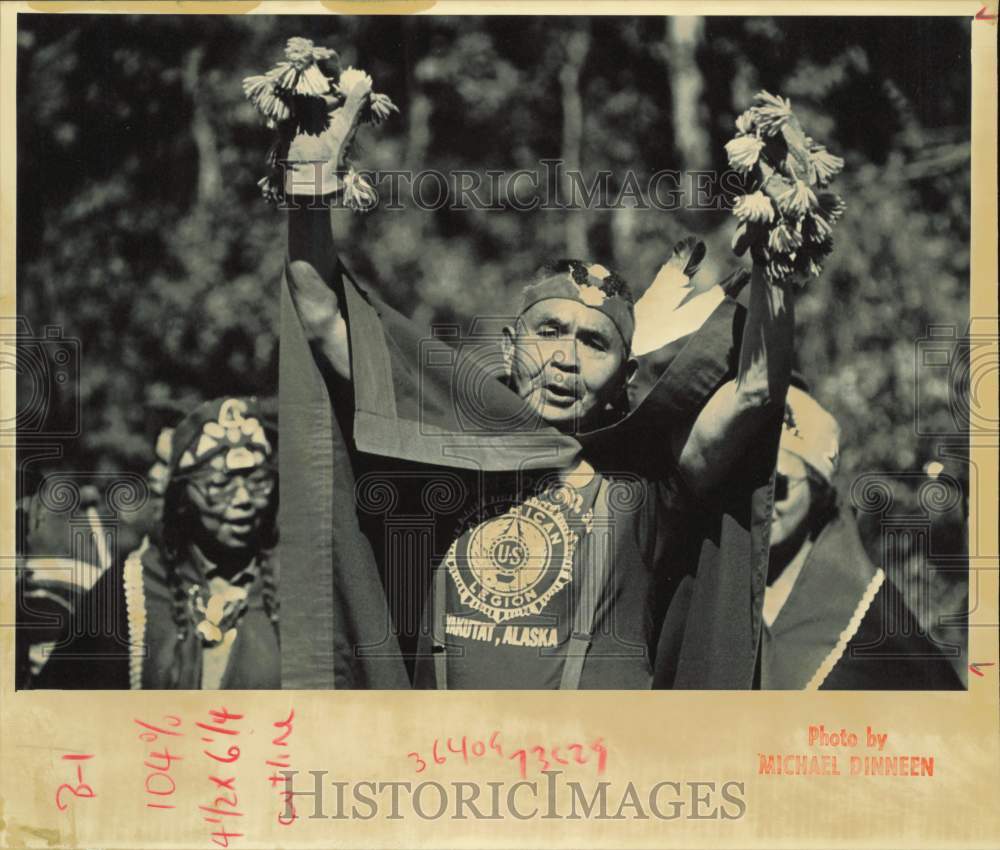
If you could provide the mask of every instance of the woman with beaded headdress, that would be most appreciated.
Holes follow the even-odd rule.
[[[196,689],[263,689],[280,687],[277,585],[277,495],[275,438],[255,398],[223,397],[200,405],[178,424],[173,435],[161,520],[154,533],[97,583],[75,612],[68,643],[55,651],[36,686],[69,688]]]

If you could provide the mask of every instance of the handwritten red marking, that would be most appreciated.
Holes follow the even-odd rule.
[[[226,752],[227,758],[213,754],[207,750],[203,750],[204,754],[218,762],[227,764],[235,762],[240,756],[240,748],[235,745],[228,748]]]
[[[284,728],[285,730],[281,735],[272,739],[272,744],[280,746],[287,746],[286,740],[291,734],[293,730],[293,725],[292,723],[295,713],[293,708],[286,719],[282,721],[277,721],[272,724],[274,728]]]
[[[989,667],[994,666],[993,662],[978,662],[969,665],[969,670],[979,677],[983,677],[986,675],[978,668],[985,667]]]
[[[279,812],[277,819],[278,823],[283,826],[290,826],[298,818],[294,805],[292,801],[293,797],[293,792],[287,790],[281,792],[279,796],[290,813],[283,812]]]
[[[545,749],[540,746],[535,746],[531,749],[537,756],[542,765],[541,770],[544,771],[549,769],[550,765],[548,761],[545,757]]]
[[[212,806],[200,805],[198,809],[215,815],[224,816],[242,817],[244,813],[237,811],[228,811],[218,808],[218,805]],[[229,801],[222,798],[216,798],[216,803],[218,804],[220,800],[225,803],[229,803]]]
[[[287,748],[278,753],[271,759],[266,760],[265,764],[270,767],[286,769],[291,768],[291,757],[287,749],[289,739],[293,731],[294,709],[291,709],[287,718],[272,723],[273,728],[282,731],[272,739],[272,746]],[[268,778],[273,788],[280,782],[284,783],[284,788],[278,793],[282,808],[277,814],[276,819],[281,826],[290,826],[298,817],[293,801],[294,795],[289,786],[288,778],[274,771]]]
[[[157,772],[147,775],[145,782],[145,788],[148,793],[158,796],[169,796],[173,794],[176,789],[176,784],[172,777],[165,773],[161,772]],[[152,787],[153,781],[157,779],[165,780],[169,783],[168,787],[162,790]]]
[[[553,769],[554,765],[568,766],[572,764],[581,765],[596,764],[597,774],[604,774],[607,767],[608,751],[602,738],[598,738],[589,745],[577,742],[555,746],[535,743],[511,750],[505,761],[517,762],[520,777],[525,778],[530,771],[544,772]],[[488,739],[471,740],[468,735],[442,739],[434,738],[430,753],[433,764],[445,764],[448,760],[447,754],[461,755],[464,763],[469,764],[470,756],[480,758],[494,752],[501,759],[505,758],[499,730],[495,730]],[[429,763],[419,751],[410,751],[406,757],[414,760],[415,772],[419,774],[427,770]],[[563,750],[573,753],[570,758],[562,754]]]
[[[526,777],[527,767],[527,752],[523,749],[518,749],[509,758],[512,760],[518,758],[520,763],[519,768],[519,773],[522,778]]]
[[[155,771],[166,772],[174,761],[183,760],[183,757],[172,753],[165,747],[162,752],[155,751],[150,753],[150,757],[164,760],[162,764],[154,764],[149,761],[143,761],[144,766],[149,767]]]
[[[140,733],[139,738],[145,741],[153,741],[157,740],[159,735],[180,736],[182,733],[158,727],[137,718],[133,718],[134,722],[149,731]],[[180,725],[180,718],[172,715],[167,716],[168,721],[175,721],[167,724],[175,727]]]
[[[216,776],[213,769],[208,778],[217,793],[223,788],[231,794],[219,794],[211,799],[211,803],[199,805],[203,820],[211,824],[220,825],[225,817],[243,817],[244,813],[235,809],[239,803],[239,797],[236,790],[236,775],[227,778]],[[224,708],[209,710],[210,723],[196,721],[196,725],[202,729],[231,736],[240,734],[240,729],[230,725],[234,721],[242,720],[245,715],[233,713]],[[228,747],[225,756],[218,755],[207,749],[203,749],[203,754],[214,761],[220,763],[232,764],[240,758],[240,747],[234,744]],[[209,834],[217,846],[228,848],[230,838],[244,837],[242,833],[229,832],[224,827]],[[209,743],[214,743],[214,738],[202,738]]]
[[[244,715],[229,712],[225,707],[218,709],[209,709],[209,715],[212,720],[217,723],[223,724],[233,720],[240,720],[244,719]]]
[[[229,848],[229,838],[243,837],[244,833],[231,833],[224,829],[211,833],[213,843],[224,848]]]
[[[231,799],[225,796],[217,796],[213,801],[213,805],[217,807],[224,805],[230,806],[235,809],[238,801],[238,797],[234,791]],[[227,782],[226,787],[231,789],[231,783]]]
[[[975,17],[976,20],[995,20],[997,17],[997,15],[988,15],[984,14],[988,7],[984,5],[977,13]]]
[[[209,776],[209,780],[213,782],[217,788],[225,788],[235,793],[235,789],[233,786],[236,778],[235,776],[225,780],[219,778],[214,776]]]
[[[461,740],[461,747],[457,749],[454,748],[452,742],[452,738],[447,738],[447,750],[450,752],[463,755],[463,759],[465,763],[468,763],[468,753],[466,736],[463,736]]]
[[[176,782],[169,772],[174,762],[183,760],[183,756],[174,753],[164,744],[162,750],[150,750],[142,765],[150,769],[144,781],[144,789],[151,798],[171,797],[176,791]],[[173,738],[183,737],[184,733],[178,730],[181,724],[181,717],[174,715],[165,715],[162,722],[154,723],[134,717],[133,722],[143,730],[138,733],[138,739],[147,743],[157,742],[163,735]],[[175,809],[175,805],[163,801],[155,802],[147,800],[145,804],[147,808],[166,810]]]
[[[597,770],[599,776],[605,773],[607,761],[607,750],[603,743],[603,739],[598,738],[591,747],[598,756],[598,766]]]
[[[76,798],[93,799],[96,795],[93,787],[85,782],[83,776],[83,761],[93,758],[93,754],[68,754],[61,757],[65,761],[77,762],[77,786],[65,782],[56,789],[55,796],[56,807],[61,811],[65,811],[69,804],[68,801],[64,803],[62,797],[64,792],[68,792]]]
[[[221,734],[232,735],[237,735],[238,733],[236,730],[205,724],[201,722],[196,722],[196,726],[208,731]]]

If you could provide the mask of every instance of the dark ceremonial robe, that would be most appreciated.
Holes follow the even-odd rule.
[[[330,375],[310,350],[286,285],[283,281],[280,392],[282,440],[282,687],[303,688],[409,688],[422,630],[402,627],[421,621],[433,567],[454,540],[463,515],[493,488],[493,476],[519,471],[525,476],[573,468],[582,457],[607,478],[625,477],[677,493],[669,446],[671,429],[690,422],[718,386],[734,376],[743,309],[726,300],[698,332],[645,360],[633,412],[613,426],[583,435],[565,436],[531,416],[521,399],[497,380],[499,361],[493,341],[454,347],[429,337],[345,276],[341,306],[348,323],[353,373],[350,387]],[[651,651],[643,686],[695,688],[750,688],[754,682],[770,512],[770,485],[780,417],[759,437],[745,467],[735,471],[716,505],[674,536],[675,561],[657,603],[662,609],[642,638]],[[650,573],[650,528],[658,524],[647,519],[646,541],[635,555],[637,567]]]
[[[106,572],[77,607],[70,643],[55,650],[33,686],[39,688],[82,689],[166,689],[201,689],[203,642],[191,623],[184,640],[178,643],[178,629],[173,617],[173,592],[158,548],[149,544]],[[280,655],[276,630],[264,608],[261,583],[258,579],[249,587],[248,608],[237,623],[237,634],[230,651],[219,689],[275,689],[280,687]],[[186,559],[176,567],[189,582],[202,579],[193,559]],[[171,682],[175,657],[179,659],[179,680]],[[272,554],[271,567],[277,569],[277,560]]]
[[[771,625],[763,627],[761,658],[761,688],[768,689],[917,690],[961,689],[963,684],[944,652],[921,628],[896,586],[870,562],[861,542],[853,512],[846,504],[838,504],[836,516],[819,533],[789,594]]]

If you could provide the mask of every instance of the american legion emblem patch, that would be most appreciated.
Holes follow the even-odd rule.
[[[521,501],[506,499],[489,502],[466,523],[466,530],[451,544],[444,561],[463,605],[488,617],[498,624],[517,618],[540,614],[553,597],[573,579],[574,561],[579,535],[570,525],[588,532],[592,523],[592,511],[581,514],[582,495],[572,487],[560,485]]]

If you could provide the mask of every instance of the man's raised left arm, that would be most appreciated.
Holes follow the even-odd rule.
[[[740,459],[749,453],[761,428],[783,412],[790,378],[793,353],[794,323],[792,284],[776,284],[768,282],[761,266],[755,265],[750,285],[749,308],[744,328],[736,377],[718,388],[689,426],[674,433],[672,446],[682,478],[698,496],[708,495],[725,480]]]

